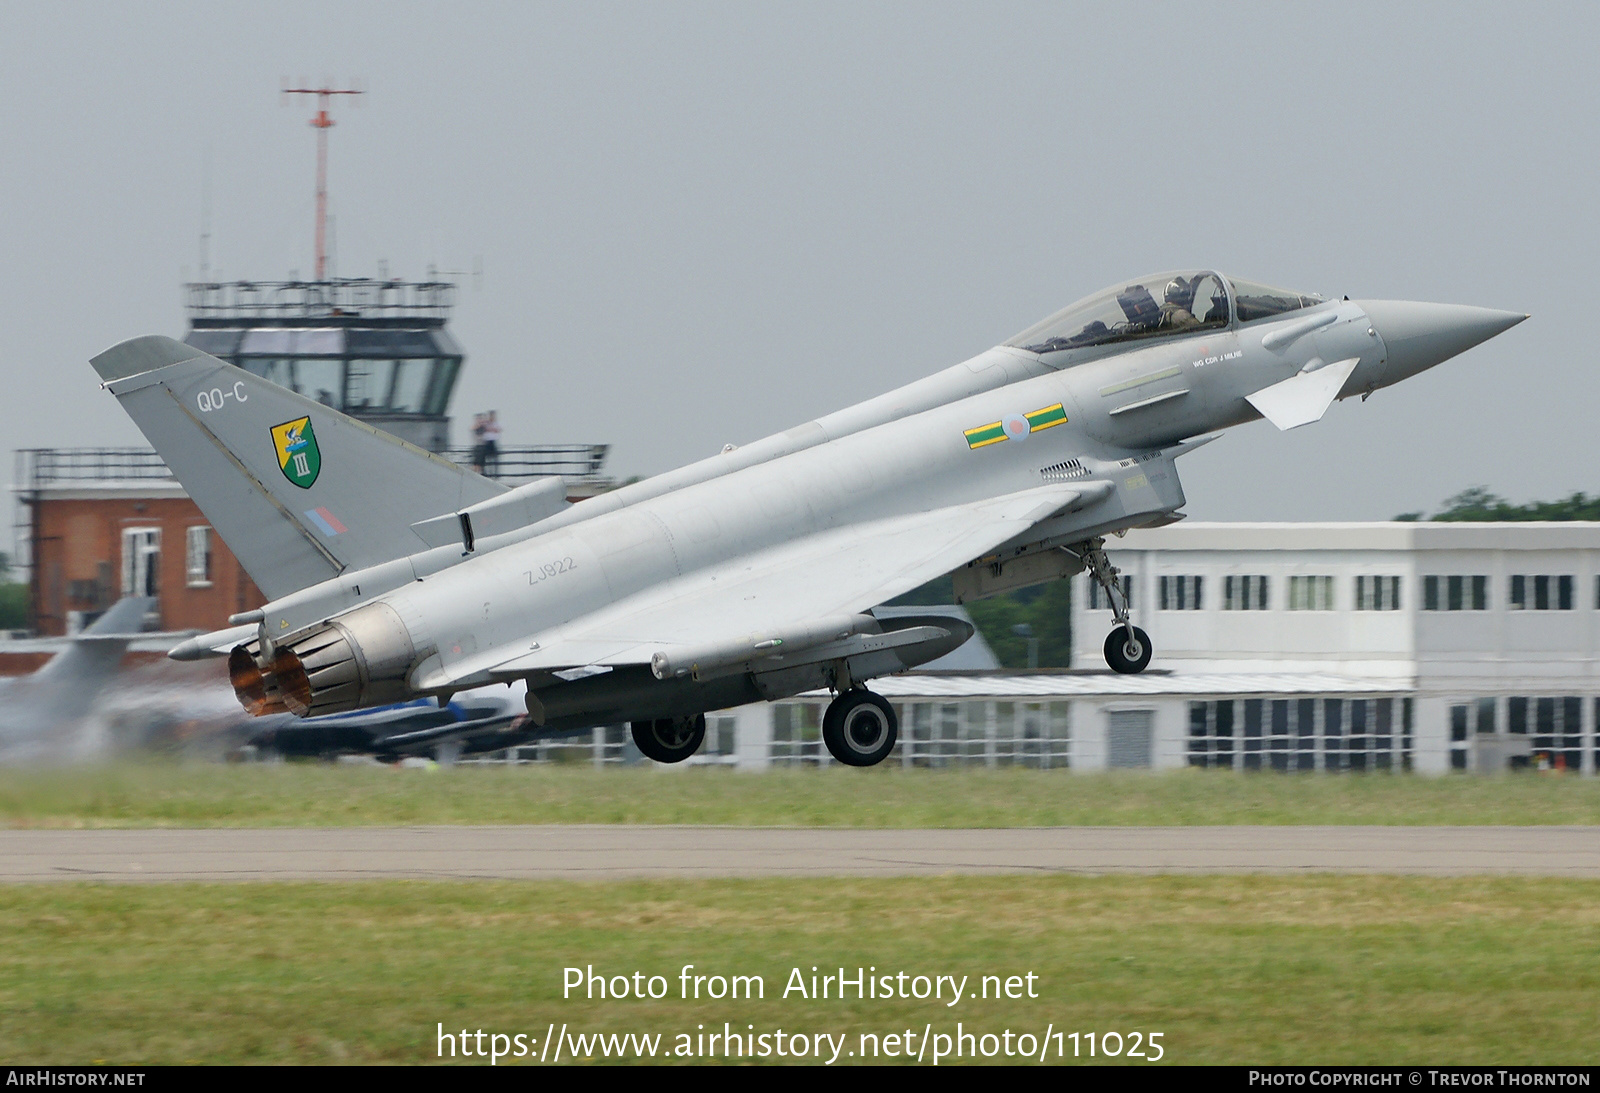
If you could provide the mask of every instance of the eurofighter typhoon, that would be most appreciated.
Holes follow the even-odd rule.
[[[1285,430],[1319,420],[1333,401],[1394,384],[1509,329],[1526,315],[1474,307],[1390,301],[1326,300],[1198,270],[1127,281],[1068,307],[992,350],[887,394],[645,481],[569,506],[557,478],[509,488],[164,336],[131,339],[94,358],[92,364],[271,602],[171,651],[178,659],[225,655],[239,700],[253,713],[326,714],[522,680],[527,688],[523,740],[627,720],[642,753],[663,763],[687,759],[703,741],[705,712],[826,687],[836,695],[824,715],[824,743],[839,762],[867,767],[887,757],[897,738],[896,713],[866,682],[940,657],[970,637],[970,626],[944,615],[875,617],[872,608],[947,573],[961,602],[1088,571],[1105,591],[1117,620],[1103,647],[1110,668],[1132,674],[1150,664],[1150,639],[1131,619],[1103,537],[1182,519],[1177,459],[1228,427],[1263,417]]]

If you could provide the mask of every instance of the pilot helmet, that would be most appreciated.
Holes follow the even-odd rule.
[[[1167,283],[1164,293],[1165,303],[1181,305],[1187,307],[1192,298],[1192,286],[1188,284],[1180,277],[1175,277]]]

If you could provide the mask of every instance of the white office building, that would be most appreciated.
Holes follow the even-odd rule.
[[[1153,668],[1170,670],[1176,679],[1240,674],[1284,683],[1244,699],[1223,696],[1190,702],[1181,735],[1187,763],[1280,766],[1279,754],[1294,754],[1288,768],[1370,769],[1383,740],[1409,740],[1405,765],[1426,773],[1500,765],[1499,756],[1526,751],[1533,761],[1593,774],[1600,695],[1600,523],[1393,523],[1359,524],[1180,524],[1154,531],[1135,531],[1107,545],[1131,596],[1133,620],[1149,633],[1156,652]],[[1081,576],[1074,608],[1074,668],[1103,668],[1099,643],[1111,625],[1111,612],[1100,589]],[[1336,679],[1373,699],[1293,698],[1291,680]],[[1170,716],[1157,724],[1157,738],[1170,748],[1177,740]]]

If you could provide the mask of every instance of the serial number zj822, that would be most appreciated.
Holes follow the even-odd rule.
[[[529,585],[534,585],[558,575],[575,570],[576,564],[573,558],[568,556],[554,562],[544,564],[534,570],[524,571]]]

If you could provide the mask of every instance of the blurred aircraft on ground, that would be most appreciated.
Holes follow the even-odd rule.
[[[156,599],[148,597],[124,597],[81,633],[64,639],[64,648],[32,675],[0,681],[0,760],[9,761],[44,757],[55,750],[55,735],[62,726],[75,724],[88,714],[107,681],[115,674],[129,643],[143,635],[145,618],[155,609]]]

